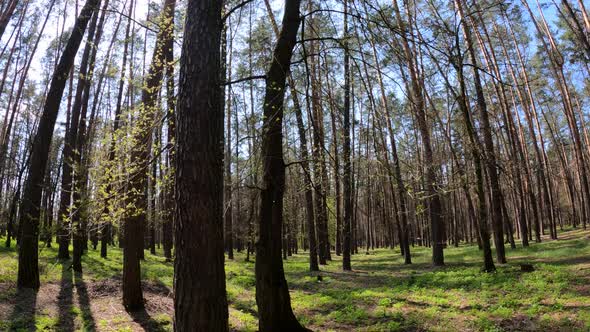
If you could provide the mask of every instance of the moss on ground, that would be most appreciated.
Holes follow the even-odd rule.
[[[507,249],[508,264],[497,266],[497,273],[481,273],[481,254],[476,246],[465,245],[445,249],[446,267],[436,268],[430,267],[430,249],[418,247],[412,248],[414,265],[405,265],[398,250],[381,249],[353,256],[353,272],[342,272],[340,258],[334,255],[329,265],[321,267],[322,281],[318,281],[317,273],[309,273],[307,255],[302,252],[287,259],[285,269],[290,288],[294,311],[302,323],[318,331],[394,331],[413,330],[446,331],[570,330],[590,330],[590,248],[589,231],[571,230],[560,234],[561,240],[534,243],[528,248]],[[110,248],[108,259],[99,258],[99,252],[91,249],[83,258],[84,275],[72,275],[67,269],[69,262],[56,260],[57,248],[43,248],[40,253],[41,282],[45,285],[54,285],[56,300],[35,298],[29,305],[37,309],[26,308],[28,303],[14,302],[19,295],[14,286],[17,268],[17,254],[15,250],[2,247],[0,251],[0,309],[7,312],[0,316],[0,330],[26,331],[31,330],[58,331],[63,329],[82,330],[128,331],[142,328],[158,331],[172,330],[170,306],[152,307],[146,312],[129,316],[126,312],[109,313],[107,303],[118,303],[116,285],[121,275],[122,253],[118,248]],[[230,323],[235,331],[255,331],[257,327],[255,293],[254,262],[246,262],[244,253],[236,253],[234,261],[226,261],[227,292],[230,305]],[[142,276],[156,295],[148,300],[170,297],[163,289],[173,289],[173,264],[165,262],[160,251],[153,255],[146,251],[146,260],[142,262]],[[115,283],[113,295],[88,293],[87,289],[107,281]],[[60,294],[71,295],[70,310],[59,310]],[[533,263],[535,272],[521,273],[519,263]],[[96,309],[92,306],[95,301],[103,301],[105,306]]]

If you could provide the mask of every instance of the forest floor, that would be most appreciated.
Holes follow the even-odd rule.
[[[590,231],[571,230],[559,234],[560,240],[534,243],[528,248],[507,249],[508,264],[497,266],[498,272],[490,274],[480,272],[482,257],[476,246],[449,247],[445,251],[446,267],[436,268],[430,267],[430,249],[412,247],[413,265],[404,265],[398,250],[381,249],[353,256],[353,272],[342,272],[340,258],[334,255],[334,261],[321,268],[322,281],[308,271],[307,253],[296,254],[284,263],[295,314],[304,325],[318,331],[590,331]],[[120,286],[122,257],[120,249],[110,248],[109,259],[100,259],[98,251],[91,250],[83,259],[84,274],[74,274],[69,268],[71,261],[56,260],[56,248],[41,249],[40,260],[42,286],[38,292],[17,290],[15,284],[17,268],[17,255],[14,249],[6,249],[0,239],[0,330],[21,331],[35,330],[50,331],[172,331],[172,301],[173,265],[146,251],[146,259],[142,264],[146,307],[144,311],[129,314],[122,307]],[[234,331],[255,331],[257,327],[255,295],[254,262],[244,262],[245,254],[237,253],[234,261],[226,261],[227,292],[230,305],[230,324]],[[519,263],[532,263],[536,271],[528,273],[521,272]]]

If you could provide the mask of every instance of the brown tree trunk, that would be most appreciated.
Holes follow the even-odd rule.
[[[175,124],[176,128],[177,148],[175,158],[175,198],[176,202],[175,229],[176,248],[174,293],[175,297],[175,331],[228,331],[228,312],[225,285],[223,231],[223,128],[224,112],[221,96],[221,61],[220,46],[222,27],[221,14],[223,0],[190,0],[187,4],[187,11],[180,67],[180,82]]]
[[[462,25],[463,33],[467,43],[468,53],[472,63],[473,67],[477,106],[482,124],[481,129],[483,133],[483,143],[484,150],[486,171],[490,180],[491,190],[491,213],[492,227],[494,231],[494,241],[496,248],[497,259],[499,263],[506,263],[504,243],[502,206],[501,202],[502,198],[497,169],[497,164],[492,135],[492,131],[478,68],[477,67],[477,59],[471,35],[471,30],[465,21]],[[455,2],[459,15],[464,18],[462,0],[456,0]]]
[[[20,222],[22,234],[19,253],[19,264],[17,284],[19,288],[36,288],[40,287],[38,261],[38,241],[39,209],[44,176],[51,142],[61,100],[67,79],[87,26],[92,14],[98,7],[100,0],[88,0],[82,9],[75,23],[74,27],[54,72],[37,131],[33,143],[33,148],[30,159],[29,170],[23,193],[26,198],[21,202],[20,211]]]
[[[285,166],[283,156],[283,136],[282,132],[283,106],[287,74],[295,44],[300,21],[300,0],[286,0],[281,29],[273,52],[272,61],[266,75],[266,88],[264,102],[263,140],[262,145],[263,181],[261,196],[259,227],[259,239],[256,245],[256,261],[255,265],[256,283],[256,299],[259,315],[259,328],[260,332],[275,331],[300,331],[305,330],[296,319],[291,308],[288,286],[285,278],[281,254],[281,235],[283,220],[283,201],[285,181]]]
[[[1,12],[0,13],[0,39],[1,39],[6,27],[8,24],[19,2],[18,0],[11,0],[5,4],[7,5],[5,6],[0,6],[1,7],[3,7]]]
[[[426,116],[426,112],[422,88],[418,75],[414,53],[411,48],[406,33],[407,26],[402,19],[401,14],[396,1],[393,1],[395,14],[399,24],[403,27],[402,44],[410,76],[409,88],[410,100],[415,114],[419,130],[421,135],[424,152],[425,178],[426,191],[429,197],[428,202],[429,217],[431,225],[432,247],[432,261],[435,266],[439,266],[444,265],[444,255],[443,251],[444,241],[443,237],[444,229],[442,214],[442,206],[436,183],[437,183],[432,147],[430,131]]]
[[[349,32],[348,23],[348,0],[344,0],[344,81],[344,98],[343,121],[343,157],[344,161],[343,170],[343,219],[342,240],[343,270],[348,271],[352,270],[351,265],[351,235],[352,205],[352,191],[351,184],[352,180],[351,161],[351,139],[350,135],[351,127],[350,112],[351,114],[350,75],[350,56],[348,46],[348,36]]]

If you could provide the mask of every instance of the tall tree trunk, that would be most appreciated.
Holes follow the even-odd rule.
[[[225,92],[225,86],[222,91],[222,106],[225,102],[227,111],[226,118],[225,149],[224,162],[225,172],[224,195],[224,212],[225,234],[224,238],[225,246],[225,250],[228,255],[228,259],[233,259],[233,212],[232,189],[231,164],[232,145],[231,138],[232,126],[231,128],[232,106],[231,84],[227,88],[227,96]],[[232,48],[233,38],[231,35],[228,44],[227,35],[231,29],[225,22],[222,34],[221,64],[222,68],[222,81],[231,81],[232,73]]]
[[[97,54],[93,50],[97,49],[100,41],[102,25],[106,11],[102,10],[101,20],[97,31],[98,9],[94,15],[90,24],[88,36],[85,48],[83,54],[83,66],[81,66],[80,75],[77,86],[76,96],[72,113],[78,113],[79,119],[78,130],[75,134],[74,143],[74,150],[70,152],[73,166],[72,170],[74,174],[71,186],[71,190],[73,198],[72,229],[73,239],[73,254],[72,267],[75,272],[82,272],[81,258],[84,248],[85,225],[87,216],[83,213],[84,195],[87,180],[85,176],[87,174],[82,163],[84,151],[84,142],[86,134],[86,118],[91,80],[94,67],[94,58]],[[105,0],[105,10],[109,1]],[[82,90],[78,96],[78,89]]]
[[[480,77],[477,65],[477,58],[471,35],[471,30],[465,21],[462,25],[463,34],[466,40],[469,56],[473,66],[474,82],[476,93],[477,108],[480,114],[480,119],[482,123],[481,128],[483,135],[485,158],[485,164],[491,187],[491,213],[492,227],[494,231],[494,241],[496,248],[497,261],[502,264],[506,262],[504,242],[502,215],[502,203],[501,205],[502,196],[497,168],[496,156],[494,150],[494,145],[492,135],[492,131]],[[455,4],[461,18],[464,18],[462,0],[455,0]]]
[[[174,213],[174,180],[175,150],[175,117],[174,112],[175,108],[174,71],[174,15],[172,15],[165,31],[163,48],[165,62],[166,78],[167,119],[168,120],[167,141],[170,146],[167,155],[168,172],[173,176],[169,176],[169,180],[166,184],[165,202],[164,203],[165,215],[162,224],[162,239],[165,259],[170,262],[172,258]],[[168,3],[170,12],[175,13],[176,0],[170,0]]]
[[[20,223],[22,230],[22,237],[20,242],[18,275],[17,284],[19,288],[36,288],[40,287],[38,261],[38,241],[39,211],[44,175],[55,124],[67,78],[73,64],[87,26],[92,14],[100,4],[100,0],[88,0],[82,9],[75,23],[71,34],[54,72],[34,141],[30,161],[29,170],[23,192],[26,199],[22,200],[20,208]]]
[[[410,86],[410,102],[415,113],[424,149],[424,157],[426,190],[428,195],[428,208],[431,226],[432,246],[432,261],[435,266],[439,266],[444,265],[444,255],[443,251],[444,241],[443,237],[444,229],[442,214],[442,206],[436,183],[437,183],[435,168],[433,161],[433,155],[430,130],[427,122],[425,104],[421,84],[419,80],[414,53],[411,48],[407,35],[407,30],[412,23],[408,27],[404,22],[397,4],[397,1],[393,1],[395,14],[399,24],[402,26],[402,44],[410,76],[410,81],[408,85]]]
[[[351,233],[352,205],[352,191],[351,184],[352,180],[351,163],[351,139],[350,135],[351,127],[350,112],[351,114],[350,77],[350,56],[348,46],[348,36],[349,32],[348,23],[348,0],[344,0],[344,83],[344,98],[343,121],[343,157],[344,161],[343,170],[343,208],[344,208],[342,237],[343,239],[343,246],[342,250],[343,260],[342,266],[343,270],[348,271],[352,270],[351,265]]]
[[[324,118],[323,109],[321,103],[321,87],[319,79],[319,69],[320,58],[317,54],[316,45],[316,41],[311,41],[310,51],[307,53],[305,45],[303,45],[303,50],[306,68],[306,77],[307,81],[306,89],[308,108],[308,116],[312,129],[312,156],[314,163],[314,191],[316,224],[317,228],[319,263],[324,266],[330,258],[330,249],[328,225],[328,216],[327,201],[328,187],[324,139],[324,127],[323,122]],[[302,30],[302,39],[305,39],[305,34],[310,30],[312,39],[317,37],[318,26],[314,18],[310,16],[309,29]],[[308,5],[309,10],[312,11],[315,7],[314,2],[309,0]],[[309,93],[309,88],[311,88],[311,96]]]
[[[176,247],[174,292],[175,296],[175,331],[228,331],[228,313],[225,283],[223,237],[223,130],[224,111],[221,101],[221,67],[220,44],[222,27],[221,14],[223,0],[190,0],[187,4],[187,11],[180,67],[180,82],[176,115],[176,133],[177,141],[175,177],[175,197],[176,203],[175,226]]]
[[[306,219],[307,237],[309,245],[309,261],[310,271],[319,271],[318,260],[318,254],[316,236],[316,230],[313,197],[313,186],[311,178],[311,174],[309,164],[309,156],[307,138],[304,125],[301,104],[296,89],[296,83],[289,71],[287,78],[290,89],[291,97],[293,100],[298,132],[301,163],[303,173],[304,191],[306,211]],[[280,32],[270,5],[269,0],[265,0],[265,5],[275,34],[278,38]]]
[[[305,330],[296,319],[291,308],[288,286],[285,278],[281,253],[281,235],[283,220],[283,201],[285,181],[285,166],[283,156],[283,135],[282,131],[283,107],[287,74],[295,44],[300,21],[300,0],[286,0],[281,29],[273,52],[272,61],[266,75],[266,88],[264,102],[263,140],[262,145],[263,181],[261,196],[259,227],[259,239],[256,245],[256,261],[255,265],[256,283],[256,299],[259,315],[259,328],[260,332],[275,331],[301,331]]]

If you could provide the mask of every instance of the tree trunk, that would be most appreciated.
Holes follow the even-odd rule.
[[[344,98],[343,121],[343,157],[344,161],[343,170],[343,207],[344,211],[343,220],[342,240],[343,244],[342,252],[343,258],[343,270],[348,271],[352,270],[351,265],[351,233],[352,205],[352,191],[351,184],[352,180],[351,163],[351,140],[350,136],[351,126],[350,114],[351,109],[350,82],[350,56],[348,48],[348,36],[349,32],[348,23],[348,0],[344,0],[344,80]]]
[[[36,288],[40,287],[38,261],[38,242],[39,210],[44,175],[55,124],[67,78],[73,64],[87,26],[92,14],[98,7],[100,0],[88,0],[82,9],[54,72],[34,141],[30,161],[30,166],[23,192],[25,199],[21,202],[20,211],[20,223],[22,230],[22,236],[20,244],[18,277],[17,284],[19,288]]]
[[[96,32],[99,11],[97,10],[94,14],[90,24],[87,41],[83,54],[82,65],[80,71],[80,76],[77,85],[77,89],[72,114],[78,113],[79,120],[72,118],[73,121],[80,121],[76,126],[79,129],[73,133],[74,149],[70,151],[73,175],[73,180],[71,184],[71,191],[73,194],[73,211],[72,216],[73,252],[72,269],[77,272],[82,272],[81,257],[83,252],[85,229],[86,215],[83,215],[84,193],[87,180],[85,176],[84,165],[82,165],[82,157],[86,132],[86,116],[88,105],[89,92],[94,64],[94,60],[91,55],[97,55],[92,50],[98,47],[102,26]],[[103,24],[105,11],[103,11],[101,21]],[[108,5],[108,0],[106,0],[104,5]],[[75,127],[72,122],[70,128]],[[67,247],[69,241],[64,243]],[[95,39],[95,31],[98,38]]]
[[[221,58],[220,53],[222,0],[189,0],[187,6],[184,39],[180,64],[180,82],[176,115],[176,131],[177,143],[175,175],[175,198],[176,202],[175,227],[176,248],[174,293],[175,297],[175,331],[228,331],[228,312],[225,285],[223,231],[223,129],[224,111],[221,101]]]
[[[478,68],[477,67],[477,59],[474,46],[472,41],[470,27],[463,21],[462,28],[467,44],[468,51],[473,67],[477,106],[482,124],[481,127],[483,134],[485,158],[485,164],[491,187],[491,207],[492,227],[494,231],[494,241],[496,248],[497,261],[502,264],[506,263],[503,232],[502,213],[502,195],[499,183],[496,158],[494,147],[490,122]],[[464,17],[462,5],[462,0],[456,0],[455,3],[460,16]]]
[[[273,53],[272,61],[266,76],[266,88],[264,102],[263,140],[262,144],[263,182],[261,197],[259,228],[259,239],[256,245],[256,261],[255,265],[256,283],[256,301],[258,306],[259,320],[259,328],[260,332],[275,331],[301,331],[305,330],[296,319],[291,308],[288,286],[285,278],[281,254],[281,233],[283,221],[283,201],[285,181],[285,166],[283,156],[283,136],[282,132],[283,106],[287,74],[295,44],[300,21],[299,12],[301,0],[286,0],[281,32],[280,32]]]
[[[165,215],[162,224],[162,238],[164,253],[167,262],[172,260],[173,235],[174,214],[174,182],[173,165],[175,165],[175,117],[174,112],[175,108],[174,73],[174,16],[171,16],[168,27],[164,36],[164,45],[163,49],[165,62],[166,78],[166,90],[168,126],[167,137],[168,144],[172,144],[167,155],[168,171],[172,173],[166,186],[165,201]],[[176,0],[170,0],[168,4],[171,12],[175,13]]]
[[[146,86],[142,93],[142,104],[136,124],[139,129],[134,139],[136,147],[131,151],[130,161],[133,169],[130,175],[128,201],[134,207],[131,211],[127,211],[124,222],[125,232],[124,260],[123,269],[123,302],[128,311],[143,308],[143,299],[141,286],[140,259],[143,253],[143,234],[146,226],[148,198],[147,193],[148,189],[149,163],[152,147],[152,134],[154,126],[154,120],[159,110],[158,99],[163,79],[164,63],[164,37],[169,29],[172,15],[170,0],[164,3],[164,8],[159,20],[160,30],[156,38],[156,44],[145,82]]]
[[[418,75],[414,54],[410,46],[405,30],[407,28],[402,19],[401,14],[396,1],[393,1],[395,14],[399,24],[403,27],[402,43],[407,63],[410,76],[410,101],[414,110],[424,149],[425,180],[427,193],[429,197],[428,202],[428,208],[431,226],[432,244],[432,261],[435,266],[440,266],[444,265],[444,255],[443,251],[444,241],[443,237],[444,227],[442,217],[442,206],[436,183],[435,165],[433,163],[433,155],[430,131],[427,121],[424,99],[422,93],[422,87]]]
[[[3,12],[0,13],[0,39],[1,39],[6,27],[8,24],[16,8],[16,7],[19,2],[18,0],[10,0],[5,8]]]
[[[296,89],[295,81],[290,73],[287,75],[291,96],[293,100],[295,113],[296,117],[300,151],[301,165],[303,172],[304,191],[306,211],[306,216],[307,238],[309,243],[310,271],[319,271],[316,235],[315,217],[313,199],[313,187],[309,165],[309,156],[307,138],[305,131],[301,106]],[[280,32],[270,5],[269,0],[265,0],[265,5],[275,34],[278,38]]]
[[[224,162],[225,172],[224,195],[224,212],[225,234],[224,238],[225,246],[225,250],[228,255],[228,259],[234,259],[233,246],[233,212],[232,189],[231,166],[231,158],[232,148],[231,135],[232,129],[231,124],[232,106],[231,85],[227,89],[227,95],[226,97],[225,86],[222,91],[222,106],[226,101],[226,110],[227,108],[226,121],[225,148]],[[222,81],[231,81],[232,73],[232,47],[233,39],[230,35],[229,45],[228,46],[227,35],[228,31],[232,31],[230,26],[229,30],[226,22],[222,34],[222,40],[221,51]],[[227,63],[228,57],[229,50],[229,63]]]

